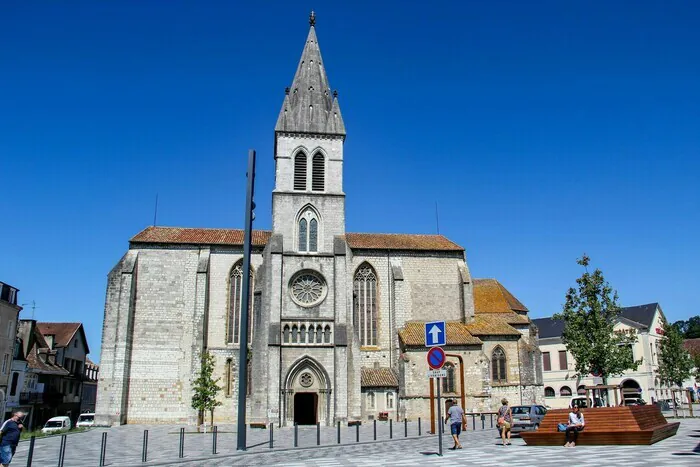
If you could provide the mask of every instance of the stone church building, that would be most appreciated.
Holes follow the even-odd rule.
[[[536,346],[536,330],[528,317],[528,310],[495,279],[472,279],[463,248],[441,235],[346,233],[343,178],[345,127],[336,94],[329,85],[312,16],[310,29],[292,85],[287,89],[274,131],[275,185],[272,195],[272,231],[254,231],[252,237],[250,327],[245,331],[240,327],[242,276],[243,231],[230,229],[149,227],[131,238],[128,250],[108,275],[96,417],[97,424],[150,423],[197,423],[197,412],[191,408],[192,382],[198,375],[203,351],[214,355],[222,405],[215,412],[216,423],[236,422],[239,365],[247,365],[249,384],[247,421],[311,424],[390,417],[416,419],[430,414],[430,394],[423,329],[425,321],[447,321],[448,377],[441,381],[443,393],[457,398],[464,394],[467,411],[495,410],[504,395],[516,403],[542,402],[541,354]],[[249,362],[239,362],[240,333],[249,332],[250,351]]]

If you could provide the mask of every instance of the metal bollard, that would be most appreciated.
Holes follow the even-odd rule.
[[[320,422],[317,422],[317,445],[318,447],[321,443],[321,435],[320,426]]]
[[[298,447],[298,425],[295,421],[294,426],[294,447]]]
[[[390,439],[393,439],[393,419],[389,419],[389,427]]]
[[[212,454],[217,454],[217,444],[218,430],[218,426],[213,426],[212,429]]]
[[[359,442],[360,436],[359,423],[355,425],[356,427],[356,442]]]
[[[102,435],[101,447],[100,458],[99,462],[100,467],[103,467],[105,464],[106,451],[107,437],[107,432],[103,432]],[[64,448],[65,450],[65,445]]]
[[[483,414],[481,414],[481,416],[482,430],[486,429],[485,428],[485,415]]]
[[[184,456],[184,439],[185,429],[181,427],[180,431],[179,446],[179,458],[183,458]]]
[[[29,449],[27,457],[27,467],[31,467],[35,442],[35,436],[31,436],[30,441]]]
[[[376,419],[374,420],[373,421],[373,438],[376,442],[377,436],[377,423]]]
[[[58,467],[63,467],[64,460],[65,454],[66,440],[66,436],[65,434],[61,436],[61,442],[59,452]],[[102,465],[104,464],[99,464]]]
[[[148,430],[144,430],[143,440],[142,453],[142,462],[147,462],[148,442]]]
[[[418,435],[421,436],[421,419],[419,416],[418,421]]]
[[[409,436],[408,435],[408,431],[407,418],[404,419],[405,437]]]
[[[339,420],[337,423],[337,443],[340,444],[341,442],[341,423]]]
[[[274,437],[273,432],[274,434],[274,423],[270,423],[270,429],[269,444],[269,448],[272,449],[273,449]]]
[[[473,428],[474,432],[476,428],[475,422],[475,419],[476,415],[474,414],[470,415],[472,416]]]
[[[493,414],[490,414],[490,427],[493,428]]]

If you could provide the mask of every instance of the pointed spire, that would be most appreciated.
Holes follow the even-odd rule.
[[[345,135],[345,129],[337,99],[337,93],[331,94],[331,89],[326,74],[315,30],[316,17],[313,10],[309,17],[310,28],[301,58],[290,89],[286,94],[275,130],[281,132],[292,132]]]

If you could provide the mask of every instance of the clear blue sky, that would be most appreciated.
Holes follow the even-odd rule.
[[[154,198],[159,193],[158,225],[241,228],[243,221],[246,152],[249,147],[258,150],[256,228],[269,229],[273,165],[273,130],[286,88],[290,84],[307,34],[309,10],[316,9],[318,36],[332,88],[337,88],[348,133],[345,153],[348,232],[435,233],[435,202],[439,205],[440,232],[465,247],[473,277],[496,277],[528,307],[535,318],[559,312],[567,289],[582,272],[574,261],[585,251],[618,292],[622,306],[659,301],[671,321],[697,315],[700,140],[700,3],[689,1],[332,2],[135,2],[113,1],[33,2],[6,0],[0,4],[0,201],[2,208],[0,279],[21,289],[20,301],[37,303],[36,320],[84,322],[94,358],[98,360],[107,273],[127,250],[129,238],[153,222]],[[21,317],[32,315],[28,305]]]

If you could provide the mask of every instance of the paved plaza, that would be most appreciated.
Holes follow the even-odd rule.
[[[65,467],[96,466],[99,462],[102,434],[107,432],[106,466],[167,465],[200,466],[257,465],[324,466],[437,465],[461,465],[558,466],[570,464],[573,458],[578,466],[622,465],[629,466],[700,466],[700,419],[681,419],[681,426],[676,436],[650,446],[581,446],[574,449],[559,447],[529,447],[518,437],[514,437],[511,446],[502,447],[494,429],[469,430],[461,436],[464,449],[450,452],[451,438],[446,434],[443,441],[444,457],[437,457],[438,437],[425,433],[425,425],[419,437],[416,423],[409,423],[409,438],[404,437],[404,424],[393,425],[393,439],[389,439],[388,423],[377,423],[377,442],[371,424],[363,425],[360,430],[360,443],[356,442],[355,427],[341,427],[341,445],[337,445],[337,430],[326,426],[321,431],[321,447],[317,446],[316,427],[299,427],[298,448],[294,448],[294,432],[292,428],[274,428],[275,446],[269,449],[269,430],[248,430],[248,451],[236,452],[236,434],[231,427],[221,427],[217,440],[217,454],[212,456],[212,435],[186,432],[183,459],[178,458],[179,426],[149,426],[148,461],[141,463],[144,426],[132,425],[106,429],[96,428],[86,432],[66,435]],[[57,466],[61,436],[37,439],[32,466]],[[29,442],[21,442],[12,465],[26,465]]]

